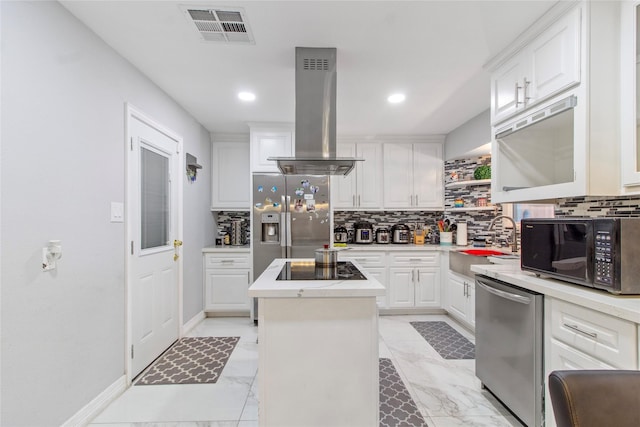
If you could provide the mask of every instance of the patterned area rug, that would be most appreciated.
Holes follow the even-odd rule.
[[[434,349],[445,359],[475,359],[475,348],[474,344],[464,337],[444,321],[427,321],[423,322],[409,322]]]
[[[151,365],[134,385],[186,384],[209,383],[216,383],[240,337],[186,337],[179,340]]]
[[[379,409],[380,427],[428,427],[396,370],[391,360],[387,358],[381,358],[379,365],[380,392],[379,401]]]

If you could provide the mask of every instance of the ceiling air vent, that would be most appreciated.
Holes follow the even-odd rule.
[[[193,24],[201,39],[208,42],[239,43],[253,44],[254,40],[243,9],[239,8],[207,8],[184,6],[180,6],[187,19]]]

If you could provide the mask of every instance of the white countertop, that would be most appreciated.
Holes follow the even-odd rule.
[[[202,250],[203,253],[211,253],[224,252],[228,253],[232,252],[249,253],[250,251],[250,245],[238,246],[224,245],[222,246],[212,246],[204,247]]]
[[[295,280],[276,281],[276,278],[287,261],[299,262],[304,261],[313,263],[314,259],[297,259],[275,259],[254,282],[249,289],[249,296],[263,298],[328,298],[371,297],[381,296],[385,295],[385,287],[370,275],[356,262],[352,261],[355,266],[363,273],[367,280]]]
[[[490,265],[471,265],[471,271],[499,280],[555,298],[579,305],[636,323],[640,324],[640,296],[617,296],[601,290],[597,290],[553,279],[539,278],[533,273],[520,270],[519,264]]]

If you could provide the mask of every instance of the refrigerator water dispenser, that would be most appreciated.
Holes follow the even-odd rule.
[[[280,243],[280,226],[279,215],[274,213],[266,213],[261,215],[262,230],[261,235],[261,241],[267,243],[271,242],[276,243]]]

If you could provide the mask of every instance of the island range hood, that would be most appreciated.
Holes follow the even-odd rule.
[[[348,175],[355,166],[355,162],[365,160],[349,157],[336,157],[336,48],[316,48],[296,47],[295,94],[295,157],[271,157],[267,159],[276,161],[279,169],[285,175]]]

